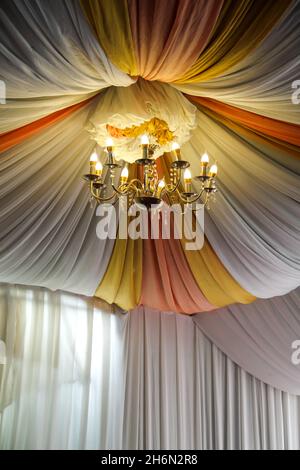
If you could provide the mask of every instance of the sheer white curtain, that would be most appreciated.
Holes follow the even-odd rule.
[[[225,356],[203,334],[190,317],[140,308],[125,315],[114,313],[108,305],[68,294],[24,287],[0,286],[0,337],[6,344],[6,364],[0,366],[0,449],[7,449],[201,449],[284,449],[300,448],[300,398],[279,391],[250,376]]]

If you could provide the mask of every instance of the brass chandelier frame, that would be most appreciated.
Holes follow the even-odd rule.
[[[141,145],[142,153],[142,157],[134,162],[142,169],[142,179],[137,178],[129,179],[129,174],[128,167],[124,166],[121,173],[119,185],[115,184],[116,170],[122,166],[115,162],[113,155],[113,143],[111,138],[107,140],[106,150],[108,154],[108,158],[104,166],[108,169],[110,182],[107,186],[103,180],[103,166],[98,160],[97,154],[94,152],[90,159],[90,172],[84,176],[84,179],[89,182],[89,188],[92,199],[96,200],[98,204],[110,202],[115,203],[121,197],[127,197],[130,205],[134,202],[144,206],[148,209],[159,206],[166,197],[171,205],[171,195],[177,195],[182,204],[193,204],[206,195],[202,204],[206,205],[211,194],[217,192],[216,182],[215,178],[217,174],[217,164],[213,164],[208,170],[209,158],[205,153],[201,158],[201,163],[200,174],[193,178],[201,182],[201,189],[199,193],[192,190],[192,176],[189,168],[191,163],[181,159],[181,154],[179,145],[174,142],[172,148],[177,159],[170,164],[170,182],[166,183],[164,179],[159,179],[157,174],[156,163],[152,156],[156,146],[149,144],[148,136],[143,136]],[[106,197],[102,195],[109,185],[113,193]],[[180,190],[182,186],[184,190]]]

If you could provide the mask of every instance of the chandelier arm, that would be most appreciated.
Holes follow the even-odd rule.
[[[126,189],[122,191],[122,190],[118,189],[120,188],[125,185],[124,184],[120,186],[119,187],[119,188],[116,188],[113,183],[111,185],[113,189],[117,195],[122,196],[126,195],[132,191],[130,191],[132,188],[134,193],[138,193],[140,191],[137,187],[133,182],[139,180],[133,180],[129,182],[131,183],[126,184]]]
[[[136,179],[132,179],[129,183],[129,186],[132,186],[132,184],[137,191],[138,189],[134,184],[134,183],[138,183],[140,185],[140,189],[143,189],[143,185],[141,181],[140,180],[135,178]]]
[[[105,198],[101,198],[101,197],[96,195],[93,193],[92,192],[93,197],[96,201],[100,203],[102,202],[106,202],[110,201],[115,197],[117,196],[114,193],[112,196]]]
[[[129,192],[129,184],[126,189],[127,190],[122,191],[115,187],[113,183],[112,182],[111,186],[114,191],[115,191],[116,195],[120,196],[124,196],[128,194]]]
[[[193,199],[188,199],[184,198],[180,192],[180,191],[177,190],[177,194],[178,194],[182,202],[187,203],[191,203],[191,204],[195,202],[200,199],[202,195],[205,190],[206,189],[202,189],[200,193]],[[207,202],[206,200],[205,204]]]
[[[99,202],[107,202],[111,200],[115,197],[115,194],[106,198],[102,198],[95,193],[94,190],[93,186],[93,182],[90,182],[90,191],[93,197],[93,198]]]
[[[165,190],[169,193],[171,194],[172,193],[176,192],[178,189],[181,181],[179,177],[177,183],[175,186],[173,186],[170,184],[166,185],[166,186]],[[169,188],[171,189],[168,189]]]

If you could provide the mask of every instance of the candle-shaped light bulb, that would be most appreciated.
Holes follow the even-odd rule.
[[[141,139],[141,143],[143,151],[143,158],[148,158],[148,151],[149,143],[149,139],[147,135],[142,135]]]
[[[157,189],[157,196],[160,197],[162,192],[166,185],[165,181],[163,180],[165,179],[161,179],[158,184]]]
[[[144,145],[149,145],[149,139],[147,135],[142,135],[141,140],[141,144]]]
[[[113,146],[113,142],[112,137],[111,139],[110,137],[106,139],[106,144],[107,150],[111,149]]]
[[[127,182],[129,174],[128,168],[126,167],[127,166],[123,167],[121,174],[121,184],[125,184]]]
[[[209,161],[209,157],[207,153],[204,153],[201,158],[201,177],[202,175],[205,179],[207,176],[207,168]]]
[[[210,169],[209,172],[209,176],[212,178],[216,176],[218,171],[218,168],[216,164],[213,164]]]
[[[191,186],[192,178],[191,171],[187,168],[184,173],[185,193],[186,192],[191,192]]]
[[[184,173],[184,181],[187,183],[191,183],[192,178],[191,171],[190,172],[189,168],[187,168]]]
[[[102,163],[101,162],[97,162],[95,168],[95,174],[100,177],[101,177],[103,169]]]
[[[209,162],[209,157],[207,153],[204,153],[201,158],[201,163],[206,164],[210,163]]]
[[[180,147],[178,143],[177,142],[173,142],[172,145],[172,151],[174,151],[175,152],[178,159],[180,158]]]
[[[98,157],[96,153],[96,152],[93,152],[91,156],[90,157],[90,174],[95,174],[95,170],[97,159],[98,161]]]

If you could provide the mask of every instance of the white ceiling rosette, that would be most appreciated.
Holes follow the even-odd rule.
[[[99,102],[91,118],[87,127],[92,139],[96,141],[101,147],[105,147],[107,138],[111,136],[107,129],[107,125],[120,129],[129,128],[133,126],[140,126],[154,117],[166,122],[176,141],[181,145],[189,140],[197,124],[196,109],[182,94],[167,84],[138,80],[138,82],[127,88],[119,87],[110,88],[99,96]],[[119,137],[113,139],[114,154],[115,160],[122,160],[131,163],[141,157],[141,142],[140,137]],[[153,157],[157,158],[164,153],[171,150],[171,142],[164,145],[159,145],[154,151]],[[148,134],[150,144],[158,144],[154,136]]]

